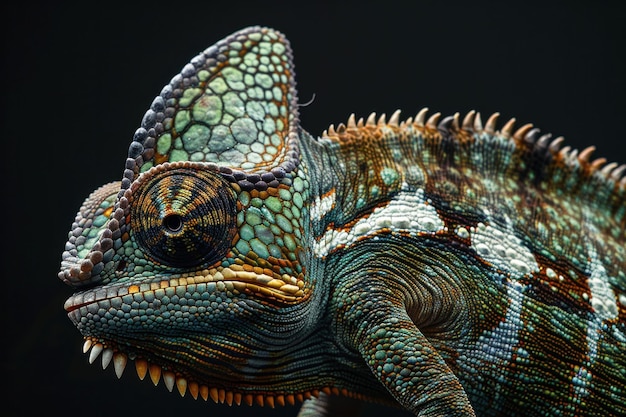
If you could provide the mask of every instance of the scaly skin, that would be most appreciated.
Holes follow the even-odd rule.
[[[390,117],[351,118],[314,139],[299,124],[292,55],[286,38],[272,29],[252,27],[233,34],[197,56],[157,96],[131,143],[122,181],[107,184],[88,197],[72,225],[59,277],[76,290],[64,307],[85,338],[92,363],[100,354],[105,365],[112,361],[119,376],[131,359],[138,373],[181,393],[230,404],[280,405],[306,400],[300,415],[350,415],[357,410],[354,399],[387,403],[420,416],[518,415],[522,416],[626,414],[626,167],[590,159],[592,147],[579,153],[526,125],[514,131],[512,120],[496,131],[496,113],[483,125],[479,113],[443,118],[422,111],[401,123],[398,111]]]

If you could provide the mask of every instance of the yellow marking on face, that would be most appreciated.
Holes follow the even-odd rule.
[[[294,302],[303,297],[307,293],[304,282],[287,274],[280,275],[267,270],[262,273],[241,270],[231,267],[199,271],[194,275],[181,276],[141,285],[132,285],[127,288],[129,294],[145,291],[153,291],[159,289],[213,282],[222,282],[241,292],[249,292],[288,302]]]
[[[107,218],[109,218],[114,209],[114,207],[113,205],[104,210],[103,215],[104,216]]]

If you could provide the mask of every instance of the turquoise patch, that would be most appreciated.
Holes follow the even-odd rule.
[[[389,186],[396,182],[398,179],[398,173],[395,169],[389,168],[383,168],[380,173],[381,177],[382,180],[385,185]]]

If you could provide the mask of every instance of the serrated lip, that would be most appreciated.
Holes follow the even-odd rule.
[[[75,293],[66,300],[64,304],[64,308],[68,313],[103,300],[109,300],[115,297],[119,297],[128,294],[128,287],[121,285],[102,287],[95,290],[91,289],[89,290],[85,290]]]
[[[182,276],[156,280],[147,283],[135,284],[130,281],[102,286],[95,289],[91,289],[78,292],[69,297],[64,304],[65,310],[69,313],[82,307],[86,307],[98,302],[141,292],[152,291],[168,288],[210,283],[222,283],[226,289],[242,292],[257,294],[284,302],[295,302],[305,295],[304,282],[286,274],[280,275],[266,270],[259,272],[248,271],[233,264],[233,267],[210,270],[206,270],[199,274],[191,276]]]

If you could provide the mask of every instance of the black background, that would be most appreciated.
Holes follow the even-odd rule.
[[[405,119],[426,106],[445,115],[476,109],[486,116],[498,110],[503,120],[516,116],[519,125],[530,122],[544,131],[565,136],[567,144],[579,149],[595,144],[596,156],[622,163],[626,162],[624,130],[626,81],[626,15],[617,2],[484,2],[384,1],[304,4],[230,1],[199,6],[183,2],[112,6],[87,3],[71,6],[21,4],[3,7],[2,178],[2,259],[0,373],[5,383],[0,407],[3,415],[33,415],[38,408],[52,415],[128,416],[147,415],[296,415],[294,406],[279,410],[238,408],[195,401],[138,379],[130,368],[119,382],[110,368],[103,372],[81,353],[82,339],[61,308],[71,292],[56,276],[68,230],[79,206],[90,191],[105,182],[120,178],[130,138],[155,95],[198,52],[238,29],[255,24],[271,26],[285,33],[293,45],[300,102],[314,101],[301,109],[301,124],[315,136],[332,123],[345,122],[351,113],[365,117],[372,111],[389,114],[400,108]]]

